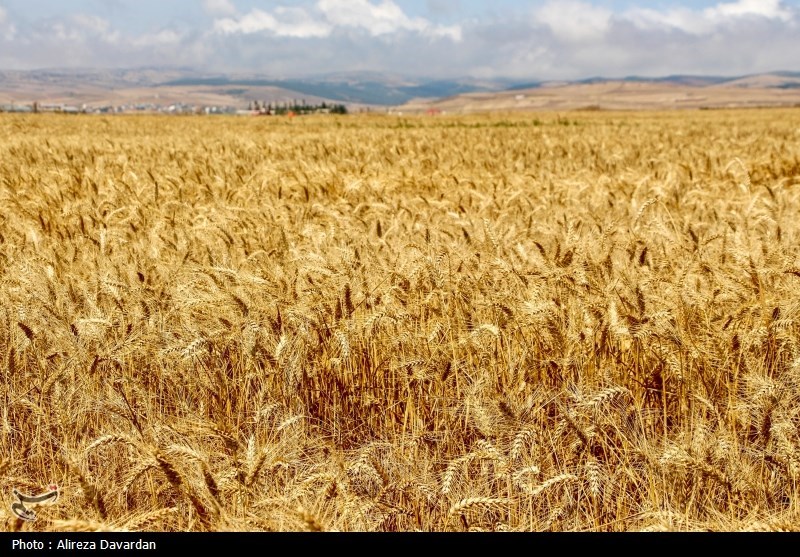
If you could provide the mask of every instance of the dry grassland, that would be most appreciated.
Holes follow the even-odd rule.
[[[800,517],[800,110],[730,112],[476,116],[459,118],[321,117],[287,119],[13,116],[0,117],[0,390],[0,528],[7,530],[679,530],[796,529]],[[23,522],[11,514],[11,487],[34,494],[55,482],[63,491],[56,505],[38,507],[36,522]]]

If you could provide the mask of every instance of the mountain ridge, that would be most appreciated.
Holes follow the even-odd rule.
[[[569,92],[579,87],[602,86],[614,83],[626,85],[644,85],[655,88],[680,86],[692,90],[709,92],[729,88],[771,91],[800,91],[800,72],[784,70],[735,76],[689,75],[604,77],[598,76],[572,80],[540,80],[534,79],[457,77],[451,78],[417,77],[374,71],[335,72],[304,77],[283,77],[252,73],[227,74],[220,72],[205,72],[187,68],[143,67],[139,68],[106,70],[87,68],[0,71],[0,103],[17,102],[63,102],[91,104],[153,101],[225,104],[244,109],[251,101],[284,102],[299,99],[345,103],[353,107],[394,107],[425,103],[433,105],[449,99],[477,94],[499,95],[526,94],[541,90]]]

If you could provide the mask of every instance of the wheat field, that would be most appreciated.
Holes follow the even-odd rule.
[[[12,531],[467,531],[791,530],[800,528],[800,115],[799,109],[652,113],[589,113],[410,117],[368,116],[281,118],[1,116],[0,130],[0,483],[3,487],[0,528]],[[62,491],[56,504],[36,508],[36,521],[22,521],[11,513],[11,488],[35,494],[55,483]]]

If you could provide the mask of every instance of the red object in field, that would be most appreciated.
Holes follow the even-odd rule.
[[[292,111],[288,112],[288,117],[290,118],[294,118],[296,115],[296,113]]]

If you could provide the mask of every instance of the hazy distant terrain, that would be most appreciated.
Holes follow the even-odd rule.
[[[199,105],[222,105],[244,108],[253,101],[278,102],[304,101],[311,103],[326,101],[358,105],[391,106],[422,98],[430,99],[475,92],[499,92],[515,85],[514,81],[504,80],[482,81],[473,79],[443,80],[407,79],[380,73],[362,72],[351,74],[333,74],[305,79],[277,79],[254,75],[208,75],[190,71],[145,69],[141,70],[88,71],[64,71],[60,70],[27,72],[0,71],[0,104],[41,102],[96,106],[143,103],[165,104],[180,103]]]
[[[620,80],[607,80],[601,79],[572,82],[550,83],[492,93],[470,93],[442,99],[414,100],[396,109],[400,112],[415,112],[436,111],[461,113],[494,111],[599,109],[622,110],[644,110],[765,107],[800,106],[800,74],[769,74],[727,80],[681,77],[650,80],[632,78]]]
[[[792,106],[800,103],[800,73],[784,72],[736,77],[704,76],[673,76],[654,78],[630,77],[611,79],[600,77],[570,82],[542,82],[533,80],[487,79],[438,79],[410,78],[375,72],[338,73],[301,79],[281,79],[255,75],[232,75],[206,74],[190,70],[139,69],[135,70],[47,70],[27,72],[10,71],[0,72],[0,104],[43,102],[93,106],[145,103],[165,105],[177,103],[246,108],[251,101],[279,102],[304,101],[311,103],[326,101],[345,103],[351,106],[391,107],[402,112],[421,112],[432,110],[459,112],[502,110],[557,110],[586,108],[631,109],[712,108],[752,106]]]
[[[232,83],[218,84],[203,82],[203,78],[189,78],[185,72],[175,71],[143,70],[137,71],[82,72],[58,71],[24,72],[0,72],[0,104],[38,102],[96,106],[135,104],[148,104],[167,105],[179,103],[198,105],[246,108],[251,101],[282,102],[304,99],[311,104],[325,99],[312,95],[302,95],[298,92],[262,83],[244,86]]]

